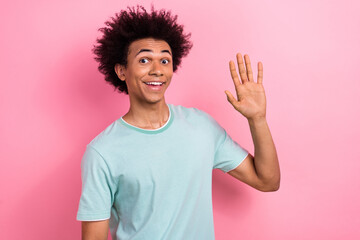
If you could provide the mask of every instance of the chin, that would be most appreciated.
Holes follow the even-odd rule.
[[[147,102],[151,104],[154,104],[159,103],[165,100],[163,99],[165,98],[150,98],[152,99],[147,99]]]

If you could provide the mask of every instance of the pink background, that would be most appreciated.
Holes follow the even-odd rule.
[[[213,198],[216,238],[229,240],[246,239],[258,240],[265,239],[360,239],[360,164],[359,129],[360,111],[359,103],[360,77],[358,67],[360,60],[360,4],[355,1],[292,1],[284,0],[262,1],[226,0],[220,1],[183,1],[138,1],[148,9],[153,2],[156,8],[171,9],[185,26],[186,32],[191,32],[194,47],[174,78],[166,96],[167,102],[202,109],[209,113],[244,147],[253,152],[252,142],[247,122],[227,101],[224,89],[234,91],[228,68],[228,61],[235,58],[236,52],[248,53],[256,70],[256,61],[262,61],[264,66],[264,84],[267,95],[267,117],[278,151],[282,176],[281,186],[278,192],[264,193],[251,188],[219,170],[214,170],[213,187]],[[87,143],[113,121],[126,113],[129,105],[127,96],[113,91],[98,71],[90,49],[99,35],[97,30],[114,13],[134,2],[130,1],[7,1],[1,4],[0,72],[1,76],[0,97],[1,110],[0,215],[0,239],[28,240],[49,239],[80,239],[80,223],[75,220],[81,188],[80,162]]]

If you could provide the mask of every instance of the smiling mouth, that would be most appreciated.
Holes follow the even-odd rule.
[[[155,82],[143,82],[147,85],[150,86],[161,86],[165,84],[165,82],[157,82],[153,81]]]

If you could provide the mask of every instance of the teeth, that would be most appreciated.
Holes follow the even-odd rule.
[[[160,82],[149,82],[145,84],[149,85],[162,85],[162,83]]]

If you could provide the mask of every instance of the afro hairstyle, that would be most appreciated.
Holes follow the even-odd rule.
[[[99,31],[103,33],[102,37],[97,39],[98,44],[94,46],[93,51],[96,56],[95,59],[99,64],[98,68],[101,73],[105,75],[105,80],[121,92],[129,93],[125,82],[119,79],[114,69],[116,63],[127,67],[127,59],[130,44],[134,41],[146,38],[153,38],[159,40],[163,40],[167,42],[171,48],[173,61],[173,70],[175,73],[181,63],[181,59],[187,55],[192,47],[190,40],[191,33],[185,34],[183,31],[183,25],[176,24],[177,15],[172,16],[170,11],[161,10],[155,11],[153,5],[149,14],[144,7],[138,5],[136,9],[133,7],[128,7],[127,10],[123,10],[115,15],[111,20],[105,22],[106,27],[100,28]]]

